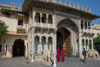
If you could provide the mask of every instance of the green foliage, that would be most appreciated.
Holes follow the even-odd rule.
[[[6,34],[8,26],[5,25],[0,23],[0,38],[4,35]]]
[[[100,35],[92,40],[94,40],[94,45],[100,45]]]

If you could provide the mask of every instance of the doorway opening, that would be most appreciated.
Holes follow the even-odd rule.
[[[71,35],[69,31],[63,27],[62,27],[58,29],[57,32],[57,49],[59,47],[61,51],[62,46],[63,48],[64,46],[65,52],[65,56],[69,57],[72,56],[71,41]]]
[[[24,44],[24,40],[20,39],[16,39],[14,42],[13,51],[13,57],[22,56],[24,56],[25,47]]]

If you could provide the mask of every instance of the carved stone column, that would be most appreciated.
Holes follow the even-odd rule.
[[[35,53],[34,49],[35,51],[34,46],[34,30],[36,29],[32,28],[32,58],[31,62],[34,62],[34,51]]]
[[[94,49],[93,44],[93,39],[91,39],[92,45],[92,49]]]
[[[42,23],[42,13],[40,13],[40,23]]]
[[[33,21],[32,25],[36,24],[35,23],[35,18],[36,12],[33,11]]]
[[[47,25],[49,20],[48,19],[48,16],[50,15],[46,14],[46,21]]]

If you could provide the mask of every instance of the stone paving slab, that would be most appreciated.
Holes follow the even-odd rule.
[[[61,62],[57,62],[57,67],[100,67],[100,60],[87,59],[85,64],[83,61],[80,61],[80,58],[78,58],[66,57],[65,61],[63,62],[59,61]]]
[[[38,62],[37,64],[37,62],[31,63],[33,62],[26,63],[26,59],[25,61],[24,57],[15,57],[13,58],[0,58],[0,67],[51,67],[53,66],[48,66]],[[86,62],[87,63],[85,63],[79,60],[81,59],[78,58],[66,57],[64,62],[59,61],[61,62],[57,62],[57,67],[100,67],[100,61],[91,59],[87,59]]]
[[[26,63],[26,60],[24,59],[24,57],[14,57],[14,58],[0,58],[0,67],[51,67],[46,65],[45,65],[41,63],[37,63],[37,62],[35,62],[33,63],[29,61],[29,63]],[[51,66],[52,67],[52,66]]]

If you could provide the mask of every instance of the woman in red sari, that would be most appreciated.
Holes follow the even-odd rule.
[[[58,46],[57,53],[57,63],[59,61],[60,55],[60,50]]]
[[[65,51],[62,46],[61,53],[61,61],[64,61],[65,55]]]

